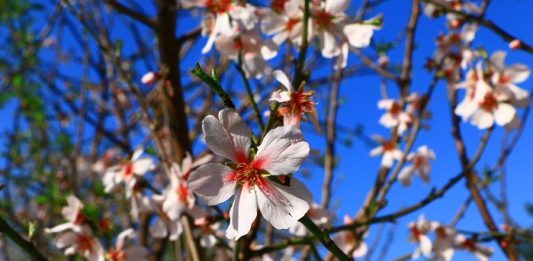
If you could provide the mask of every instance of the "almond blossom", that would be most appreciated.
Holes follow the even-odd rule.
[[[209,52],[219,35],[229,35],[233,34],[232,29],[235,26],[241,26],[249,30],[253,29],[257,21],[257,17],[255,14],[255,7],[249,4],[242,4],[238,1],[226,0],[179,0],[184,8],[204,8],[207,12],[202,23],[202,34],[210,34],[206,44],[202,50],[202,54]]]
[[[129,160],[125,161],[120,164],[109,168],[104,175],[103,181],[105,188],[105,192],[108,193],[112,191],[118,184],[124,182],[126,186],[126,196],[130,197],[136,182],[136,176],[141,177],[149,171],[155,169],[155,165],[152,159],[147,157],[141,157],[144,149],[136,149],[132,156]]]
[[[247,77],[252,77],[259,78],[270,73],[271,69],[266,61],[274,58],[277,54],[278,47],[270,39],[266,40],[262,39],[258,31],[254,29],[242,31],[239,27],[233,27],[233,34],[221,35],[215,41],[215,45],[220,54],[236,62],[240,62],[243,70]]]
[[[290,184],[281,184],[280,176],[296,172],[309,154],[309,144],[303,140],[301,132],[296,128],[289,126],[280,127],[270,130],[263,139],[256,152],[251,151],[252,141],[249,129],[236,111],[231,109],[222,109],[218,115],[218,119],[211,115],[203,119],[202,126],[207,146],[216,154],[231,161],[225,164],[215,163],[210,163],[200,167],[193,172],[188,180],[189,188],[208,205],[216,205],[226,201],[233,195],[235,195],[229,214],[230,221],[225,235],[231,239],[237,239],[248,233],[252,224],[256,217],[258,209],[266,220],[270,222],[276,229],[285,229],[295,224],[308,211],[311,194],[297,179],[291,177]]]
[[[104,261],[104,250],[101,244],[97,238],[93,235],[91,230],[88,226],[84,225],[77,231],[69,231],[63,234],[57,239],[55,243],[56,247],[61,249],[65,248],[64,255],[70,255],[79,254],[83,256],[90,261]]]
[[[359,240],[356,236],[356,231],[345,230],[338,233],[333,237],[333,241],[337,244],[342,251],[346,253],[352,252],[352,257],[357,258],[365,256],[368,252],[368,246],[364,240],[364,239]],[[344,224],[347,225],[351,224],[355,221],[345,214],[343,221]],[[367,234],[366,232],[362,237],[366,238]]]
[[[403,167],[398,176],[398,180],[402,183],[403,186],[409,186],[411,183],[412,177],[414,173],[417,173],[424,183],[429,183],[430,160],[434,160],[436,157],[434,152],[425,145],[418,148],[416,152],[411,153],[407,156],[407,160],[413,164]]]
[[[122,231],[117,237],[115,248],[108,250],[106,254],[106,259],[113,261],[140,261],[147,260],[147,256],[148,252],[143,246],[137,245],[126,247],[126,239],[135,239],[135,232],[132,228]]]
[[[418,258],[421,255],[425,257],[425,258],[429,258],[431,254],[432,248],[432,244],[431,240],[428,235],[428,234],[436,229],[439,225],[437,222],[427,221],[423,215],[421,215],[416,222],[410,222],[408,225],[410,231],[408,241],[411,242],[417,243],[417,247],[413,253],[411,257],[414,259]]]
[[[74,195],[69,195],[66,200],[67,200],[67,206],[63,207],[61,212],[63,216],[67,221],[66,223],[58,225],[52,228],[46,228],[45,231],[47,233],[56,233],[71,229],[75,231],[80,231],[82,226],[86,221],[86,219],[83,214],[82,210],[84,206],[82,202]]]
[[[401,134],[408,128],[409,124],[411,124],[413,120],[410,114],[405,111],[400,104],[400,103],[395,100],[391,99],[383,99],[378,102],[378,108],[386,110],[386,111],[379,120],[380,124],[388,128],[398,127],[398,133]]]
[[[272,1],[270,8],[263,8],[261,11],[261,30],[268,35],[273,35],[272,39],[277,45],[281,45],[284,41],[289,41],[297,47],[301,46],[304,31],[303,22],[303,11],[302,7],[303,1],[299,0],[286,0],[284,1]],[[311,23],[308,24],[308,37],[307,41],[310,41],[313,35]]]
[[[466,250],[470,252],[480,261],[488,261],[490,256],[491,256],[493,251],[491,248],[483,246],[479,244],[477,244],[475,240],[471,239],[467,239],[464,235],[460,234],[458,234],[455,238],[455,243],[457,248]]]
[[[495,123],[501,126],[503,126],[512,122],[516,115],[516,111],[514,107],[507,102],[508,100],[503,94],[495,92],[482,78],[476,82],[474,97],[471,97],[467,95],[461,103],[456,107],[455,112],[458,115],[462,117],[463,121],[470,120],[472,124],[476,126],[480,129],[485,129],[493,126]]]
[[[397,148],[396,142],[389,140],[385,140],[382,136],[376,135],[372,135],[372,139],[380,144],[379,146],[375,148],[370,151],[369,155],[373,157],[375,156],[382,155],[381,166],[389,168],[394,164],[394,160],[400,160],[402,156],[402,152]]]
[[[443,225],[439,225],[435,230],[436,235],[433,249],[434,253],[434,259],[438,260],[442,260],[449,261],[452,259],[455,249],[455,238],[457,234],[456,230],[452,228]]]
[[[490,67],[493,72],[491,79],[491,83],[493,84],[495,92],[498,92],[509,98],[511,104],[523,107],[530,105],[530,100],[529,93],[525,90],[516,85],[516,84],[524,82],[530,75],[530,70],[525,64],[514,64],[510,66],[505,65],[504,61],[506,53],[502,51],[497,51],[492,54],[490,60]]]
[[[314,102],[311,97],[314,95],[314,91],[304,91],[303,84],[296,91],[295,89],[287,76],[282,70],[277,70],[273,72],[274,77],[287,89],[283,91],[278,90],[273,92],[270,101],[275,101],[282,104],[281,108],[278,109],[278,113],[283,116],[284,124],[286,126],[290,125],[299,128],[303,114],[308,114],[318,132],[320,128],[318,121],[318,117]]]

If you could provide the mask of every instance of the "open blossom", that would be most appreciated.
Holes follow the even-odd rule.
[[[289,41],[297,47],[301,46],[303,35],[303,9],[302,7],[303,1],[299,0],[277,0],[271,2],[271,7],[261,9],[261,30],[268,35],[273,35],[272,39],[277,45],[281,45],[284,41]],[[309,22],[308,29],[308,41],[310,41],[313,34],[312,30],[313,28]]]
[[[275,101],[282,104],[281,108],[279,108],[278,113],[283,116],[285,126],[290,125],[299,128],[303,114],[307,114],[319,132],[320,128],[318,121],[318,117],[314,103],[311,97],[314,95],[314,91],[304,91],[302,84],[296,91],[295,89],[287,76],[283,71],[277,70],[273,72],[274,76],[286,89],[282,91],[278,90],[273,93],[270,99],[271,101]]]
[[[456,107],[455,112],[458,115],[462,117],[463,121],[469,120],[480,129],[485,129],[493,126],[495,123],[501,126],[504,126],[512,122],[516,115],[516,111],[514,107],[506,102],[509,100],[501,93],[495,92],[483,79],[479,79],[476,83],[475,90],[473,97],[467,94],[462,102]]]
[[[266,220],[270,222],[276,229],[285,229],[295,224],[308,211],[311,195],[304,185],[294,178],[290,179],[290,184],[281,184],[280,176],[296,172],[309,154],[309,144],[303,140],[301,132],[296,128],[289,126],[279,127],[269,131],[264,137],[255,154],[250,151],[252,143],[249,129],[236,111],[231,109],[225,109],[220,111],[217,118],[210,115],[203,120],[202,125],[207,146],[215,153],[231,161],[227,164],[211,163],[200,167],[193,172],[188,180],[189,188],[196,194],[208,205],[216,205],[226,201],[233,195],[236,195],[229,214],[230,220],[226,232],[226,236],[231,239],[237,239],[248,233],[252,224],[256,217],[258,209]]]
[[[413,120],[410,114],[406,112],[396,100],[390,99],[383,99],[378,102],[378,108],[386,110],[386,111],[382,116],[379,121],[380,124],[388,128],[397,127],[399,134],[403,133],[408,127]]]
[[[390,140],[386,140],[382,137],[378,135],[375,135],[371,138],[380,144],[380,145],[370,151],[369,155],[373,157],[375,156],[382,155],[382,159],[381,164],[382,167],[391,167],[395,160],[400,160],[402,156],[402,152],[397,148],[396,142]]]
[[[373,25],[357,23],[350,23],[348,16],[344,12],[350,4],[350,0],[326,0],[317,5],[312,6],[311,12],[313,31],[318,37],[320,41],[321,54],[326,58],[331,58],[340,56],[335,68],[345,68],[347,59],[349,46],[357,48],[362,48],[368,46],[374,30],[378,28]]]
[[[443,260],[448,261],[452,260],[453,255],[455,250],[455,238],[457,234],[456,229],[442,225],[439,225],[435,230],[436,237],[435,238],[434,247],[433,252],[434,250],[434,258],[438,260]]]
[[[71,229],[75,231],[79,231],[84,223],[85,223],[86,219],[83,215],[82,210],[84,206],[82,202],[78,198],[73,195],[69,195],[66,200],[68,205],[62,208],[62,213],[63,217],[67,220],[67,222],[56,226],[52,228],[45,229],[46,233],[56,233]]]
[[[134,245],[127,247],[126,244],[126,240],[130,238],[130,240],[135,238],[135,231],[131,228],[122,232],[117,236],[115,248],[109,250],[106,254],[106,258],[111,261],[140,261],[147,260],[147,256],[148,252],[145,248],[139,245]]]
[[[365,239],[358,240],[356,236],[356,231],[345,230],[335,234],[332,240],[338,245],[341,250],[345,253],[352,251],[352,257],[357,258],[365,256],[368,252],[368,246],[364,240]],[[344,225],[348,225],[354,222],[348,215],[345,215],[343,221]],[[362,238],[366,238],[367,234],[365,233]],[[357,244],[357,249],[356,247]]]
[[[141,157],[143,150],[138,148],[133,154],[130,159],[116,166],[109,168],[104,175],[103,181],[105,188],[105,192],[108,193],[112,191],[115,187],[117,185],[124,182],[126,186],[126,196],[130,197],[136,182],[136,178],[133,176],[142,176],[156,167],[152,159],[147,157]]]
[[[274,58],[277,54],[277,46],[269,39],[262,39],[258,31],[254,29],[242,31],[239,27],[233,27],[234,33],[217,37],[215,45],[221,55],[235,61],[239,61],[239,55],[243,69],[247,77],[252,77],[259,78],[270,73],[271,69],[266,61]]]
[[[416,243],[417,247],[413,253],[411,258],[416,259],[421,255],[425,257],[425,258],[429,258],[431,254],[432,248],[432,244],[431,240],[428,235],[428,234],[436,229],[440,225],[436,222],[426,220],[422,214],[416,222],[410,222],[408,225],[410,231],[408,241]]]
[[[70,255],[79,254],[83,256],[90,261],[104,261],[104,251],[102,246],[98,239],[93,235],[91,230],[88,226],[84,225],[77,231],[69,231],[64,233],[57,239],[55,243],[56,247],[61,249],[65,248],[64,255]]]
[[[203,47],[202,52],[204,54],[210,51],[217,38],[221,35],[229,35],[233,34],[232,28],[235,26],[240,26],[250,30],[254,28],[258,20],[255,14],[255,7],[249,4],[242,4],[238,1],[226,0],[180,0],[183,7],[188,8],[196,7],[205,9],[207,13],[204,17],[204,21],[202,23],[202,34],[209,34],[208,40],[205,46]]]
[[[398,180],[405,186],[409,186],[411,182],[413,174],[417,173],[424,183],[429,183],[430,160],[434,160],[436,158],[434,152],[425,145],[418,148],[416,152],[411,153],[407,156],[407,160],[413,164],[403,167],[398,176]]]
[[[516,106],[524,107],[530,105],[530,100],[529,93],[525,90],[516,85],[516,84],[524,82],[530,75],[530,70],[525,64],[515,64],[508,66],[505,65],[504,61],[506,54],[504,51],[497,51],[492,54],[490,58],[490,68],[493,73],[491,78],[491,82],[494,87],[495,92],[500,93],[509,99],[510,103]]]

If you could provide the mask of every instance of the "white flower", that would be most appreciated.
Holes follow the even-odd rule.
[[[232,27],[237,25],[250,30],[254,28],[258,20],[257,16],[255,14],[255,7],[249,4],[242,5],[238,1],[226,0],[181,0],[182,7],[189,8],[195,7],[204,8],[207,12],[202,23],[202,33],[205,34],[209,33],[209,37],[205,46],[203,47],[202,52],[204,54],[210,51],[217,38],[221,35],[229,35],[234,34]]]
[[[284,125],[286,126],[290,125],[299,128],[303,114],[307,114],[314,125],[318,132],[320,132],[320,125],[319,125],[317,112],[315,106],[315,102],[311,99],[315,91],[304,91],[303,84],[296,91],[295,89],[287,76],[282,70],[277,70],[273,72],[274,77],[287,89],[283,91],[278,90],[274,91],[269,101],[275,101],[282,104],[278,110],[278,114],[282,115],[284,120]]]
[[[125,230],[118,235],[116,241],[116,245],[114,249],[110,249],[106,254],[106,258],[112,261],[140,261],[147,260],[147,256],[148,252],[143,246],[137,245],[126,247],[126,239],[135,239],[135,231],[131,228],[126,230]]]
[[[455,229],[443,226],[444,225],[439,225],[435,230],[436,236],[433,249],[434,253],[434,259],[438,260],[442,260],[449,261],[452,259],[455,249],[455,239],[456,233]]]
[[[409,186],[411,182],[412,176],[416,172],[425,184],[429,183],[429,177],[430,165],[429,161],[435,159],[435,153],[425,145],[418,148],[416,152],[410,153],[407,157],[408,161],[412,162],[412,165],[404,167],[400,172],[398,176],[398,180],[405,186]]]
[[[96,237],[94,237],[89,227],[87,226],[82,226],[79,231],[69,231],[65,233],[58,238],[55,243],[56,247],[61,249],[65,248],[64,255],[70,255],[79,254],[83,256],[90,261],[104,261],[104,251],[101,244]]]
[[[155,169],[155,164],[151,158],[144,157],[140,158],[143,152],[143,148],[135,150],[130,160],[124,162],[116,166],[109,168],[104,175],[103,181],[105,188],[105,192],[108,193],[112,191],[115,187],[117,185],[125,181],[126,189],[126,196],[129,197],[131,196],[132,190],[135,184],[136,180],[135,176],[142,176],[151,170]]]
[[[523,107],[530,105],[530,100],[529,93],[525,90],[516,85],[516,84],[524,82],[530,75],[530,70],[525,64],[515,64],[508,66],[505,65],[504,61],[506,54],[504,51],[497,51],[492,54],[490,60],[490,67],[493,71],[491,82],[493,84],[495,92],[502,94],[509,99],[511,104]]]
[[[304,185],[294,178],[290,179],[290,184],[280,184],[274,180],[279,180],[279,176],[296,172],[309,154],[309,146],[302,138],[302,134],[298,129],[288,126],[275,128],[267,133],[259,146],[255,155],[249,154],[252,142],[249,129],[235,110],[225,109],[219,112],[218,119],[210,115],[203,120],[202,125],[207,146],[215,153],[232,161],[226,164],[212,163],[200,167],[193,172],[188,180],[189,188],[209,205],[216,205],[226,201],[233,195],[236,195],[229,214],[230,220],[226,235],[229,239],[237,239],[248,233],[259,209],[264,218],[272,224],[276,229],[285,229],[295,224],[308,211],[311,195]]]
[[[368,246],[364,240],[369,234],[365,233],[362,240],[358,240],[356,237],[356,231],[344,230],[334,235],[333,240],[345,254],[353,250],[352,257],[357,258],[362,257],[366,255],[368,251]],[[353,224],[353,220],[346,214],[343,221],[345,225]]]
[[[64,231],[68,229],[71,229],[79,232],[86,220],[83,215],[82,210],[84,206],[82,202],[78,198],[73,195],[69,195],[67,198],[67,206],[62,208],[62,215],[67,221],[66,223],[58,225],[52,228],[46,228],[45,231],[47,233],[56,233]]]
[[[241,31],[238,27],[234,28],[236,33],[231,35],[222,35],[216,38],[215,45],[222,56],[224,56],[235,61],[239,61],[239,54],[242,58],[242,67],[247,77],[252,77],[259,78],[270,73],[271,69],[266,61],[276,57],[278,48],[271,39],[266,40],[262,39],[258,31],[259,30],[251,30]]]
[[[408,241],[413,242],[418,244],[415,250],[412,255],[413,260],[417,258],[422,254],[426,258],[430,257],[432,249],[432,243],[428,235],[428,234],[436,229],[440,225],[436,222],[426,220],[422,214],[416,222],[410,222],[408,225],[410,231]]]
[[[378,102],[377,108],[387,110],[381,117],[379,121],[380,124],[388,128],[398,127],[398,133],[401,134],[404,132],[412,121],[411,115],[405,111],[403,109],[398,102],[392,99],[383,99]]]
[[[400,160],[402,156],[402,152],[398,149],[396,144],[394,141],[386,140],[382,137],[378,135],[372,135],[372,139],[381,144],[375,148],[370,151],[369,155],[373,157],[375,156],[382,155],[381,167],[385,167],[390,168],[394,162],[394,160]]]
[[[463,121],[470,120],[472,124],[476,126],[480,129],[485,129],[493,126],[494,123],[503,126],[512,122],[513,118],[516,117],[516,111],[514,107],[506,102],[506,97],[500,93],[493,91],[489,85],[483,80],[481,79],[476,82],[475,92],[473,97],[467,95],[461,103],[456,107],[455,112],[458,115],[462,117]]]
[[[303,1],[299,0],[289,0],[285,1],[272,1],[271,7],[262,9],[261,18],[261,30],[268,35],[273,35],[272,39],[277,45],[281,45],[284,41],[289,41],[297,47],[301,46],[303,35],[303,11],[302,7]],[[308,25],[308,41],[310,41],[312,37],[312,27],[310,22]]]

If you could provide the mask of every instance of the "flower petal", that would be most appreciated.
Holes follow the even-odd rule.
[[[268,132],[264,138],[258,149],[255,162],[259,164],[259,168],[266,170],[273,175],[289,174],[295,172],[305,160],[308,157],[310,149],[308,143],[302,140],[303,138],[300,130],[291,126],[282,126],[274,129]]]
[[[199,168],[192,173],[191,174],[188,180],[188,188],[201,198],[207,205],[217,205],[229,199],[235,192],[236,183],[227,177],[233,170],[219,163],[210,163]]]
[[[202,122],[202,126],[205,138],[206,144],[210,150],[219,155],[233,161],[237,161],[236,152],[232,138],[223,126],[220,121],[211,115],[207,115]]]
[[[273,74],[277,81],[284,85],[289,92],[294,92],[294,90],[291,82],[287,76],[283,71],[279,70],[275,70],[273,73]]]
[[[508,104],[504,103],[500,103],[494,112],[494,119],[497,124],[501,126],[503,126],[512,121],[516,114],[516,111],[514,107]]]
[[[301,218],[306,214],[310,207],[309,203],[312,197],[311,194],[303,184],[297,180],[292,178],[290,186],[281,185],[271,181],[264,179],[257,183],[257,189],[256,191],[259,208],[264,218],[272,224],[276,229],[286,229],[294,225]]]
[[[257,215],[257,199],[255,191],[249,185],[245,184],[241,189],[237,191],[234,201],[229,213],[230,218],[229,225],[226,231],[226,235],[228,238],[236,240],[245,235],[249,232],[251,226]]]
[[[371,25],[357,24],[346,25],[343,29],[343,32],[346,36],[350,44],[351,45],[356,48],[362,48],[367,47],[370,43],[373,33],[373,32],[376,27]]]

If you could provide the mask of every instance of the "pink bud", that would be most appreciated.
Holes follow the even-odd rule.
[[[152,72],[148,72],[142,77],[141,82],[144,84],[154,84],[158,79],[159,81],[160,75],[158,73]]]
[[[378,63],[380,66],[381,67],[387,67],[387,66],[389,62],[389,57],[385,55],[383,55],[378,58]]]
[[[513,50],[515,50],[521,47],[521,41],[517,39],[514,40],[509,43],[509,48]]]

